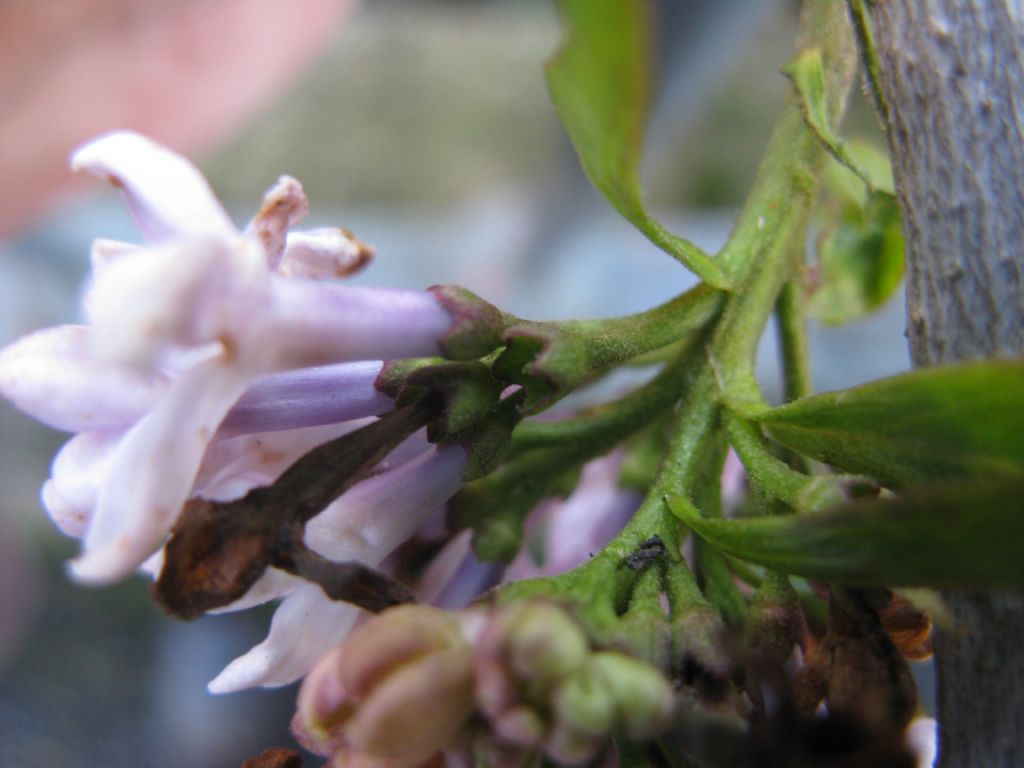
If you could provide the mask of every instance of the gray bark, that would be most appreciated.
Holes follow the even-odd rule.
[[[886,113],[889,140],[907,244],[908,337],[914,366],[974,359],[1020,355],[1024,349],[1024,15],[1019,0],[877,0],[868,4],[876,44],[882,110]],[[947,768],[1024,765],[1024,594],[953,593],[946,595],[960,628],[935,638],[939,690],[940,766]]]

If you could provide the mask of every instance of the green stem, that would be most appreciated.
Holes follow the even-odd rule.
[[[719,314],[725,294],[702,284],[665,303],[645,312],[613,319],[570,321],[554,324],[563,329],[581,335],[595,369],[606,369],[620,364],[640,355],[658,350],[706,327]]]
[[[701,351],[699,345],[692,342],[680,350],[675,360],[649,382],[617,401],[596,407],[573,418],[553,421],[523,421],[512,435],[511,452],[514,457],[524,451],[553,446],[578,446],[595,456],[594,450],[604,452],[642,428],[680,398],[693,369],[696,355]]]
[[[761,431],[755,424],[730,412],[724,414],[724,424],[731,444],[736,451],[756,489],[768,496],[795,507],[801,494],[813,478],[795,471],[771,452]]]
[[[813,388],[809,362],[809,350],[804,295],[798,272],[798,276],[785,284],[780,292],[776,306],[776,315],[778,323],[778,338],[783,371],[783,384],[784,400],[788,402],[812,395]]]
[[[871,21],[867,8],[870,0],[848,0],[851,21],[864,66],[869,93],[882,125],[887,131],[892,124],[889,118],[889,110],[880,85],[880,77],[881,67],[876,45]]]
[[[753,368],[758,342],[783,284],[792,276],[791,253],[803,244],[826,155],[814,132],[807,126],[798,95],[792,94],[777,124],[752,189],[733,234],[718,258],[740,286],[735,298],[726,308],[713,354],[722,379],[722,389],[731,402],[747,402],[752,409],[765,406],[754,379]],[[805,6],[801,20],[800,47],[815,45],[820,46],[825,67],[825,103],[828,114],[840,117],[856,62],[844,6],[834,0],[814,0]]]

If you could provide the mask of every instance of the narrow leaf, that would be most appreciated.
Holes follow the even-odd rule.
[[[619,212],[653,242],[716,288],[729,287],[723,271],[711,258],[691,242],[670,233],[646,211],[639,188],[638,173],[652,84],[651,58],[653,41],[652,14],[650,0],[560,0],[559,6],[568,29],[565,43],[546,67],[547,81],[552,100],[589,178]]]
[[[877,173],[875,168],[860,162],[833,130],[831,118],[827,112],[825,100],[825,74],[821,51],[815,47],[802,52],[785,68],[785,74],[790,77],[801,100],[805,121],[828,152],[840,163],[862,179],[870,189],[890,196],[894,195],[891,175]]]
[[[1024,588],[1024,479],[1003,479],[982,484],[948,483],[917,489],[893,500],[861,501],[824,513],[725,520],[702,518],[692,503],[678,496],[666,499],[670,509],[708,543],[737,558],[801,577],[868,586],[903,586],[949,588]]]
[[[1024,361],[992,361],[919,370],[850,389],[822,394],[750,415],[764,426],[772,437],[783,445],[850,473],[871,475],[892,488],[931,480],[963,477],[1024,476]]]

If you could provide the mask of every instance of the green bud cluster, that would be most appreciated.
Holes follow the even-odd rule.
[[[539,753],[564,765],[576,765],[586,762],[606,747],[612,734],[619,733],[635,740],[650,737],[666,726],[674,705],[671,686],[660,671],[647,663],[620,652],[593,649],[582,627],[565,609],[553,602],[533,600],[514,603],[498,611],[489,621],[478,642],[476,657],[476,698],[481,710],[489,721],[496,740],[527,753]]]

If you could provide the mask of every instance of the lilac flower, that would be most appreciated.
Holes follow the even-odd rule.
[[[306,525],[305,542],[313,551],[334,561],[356,561],[375,566],[416,531],[428,516],[460,488],[466,468],[466,451],[457,445],[427,450],[411,461],[359,483]],[[261,579],[237,607],[249,607],[257,601],[286,596],[275,612],[268,638],[229,665],[208,687],[212,693],[226,693],[257,685],[270,686],[285,685],[303,676],[324,654],[344,640],[362,611],[355,606],[330,600],[319,587],[271,570]]]
[[[529,546],[525,547],[510,565],[505,580],[515,580],[539,576],[553,576],[564,572],[584,562],[592,555],[602,550],[627,523],[641,501],[639,493],[618,487],[618,477],[625,455],[619,450],[609,455],[589,462],[584,466],[578,486],[566,500],[545,500],[532,512],[527,523],[528,535],[539,533],[542,537],[542,563],[535,562]]]
[[[309,206],[298,182],[285,176],[265,196],[262,208],[243,232],[235,228],[196,169],[180,156],[136,134],[120,132],[101,137],[75,152],[72,165],[115,182],[146,241],[144,246],[96,241],[92,257],[93,284],[84,301],[90,326],[65,326],[37,332],[0,351],[0,392],[22,409],[52,426],[78,433],[58,456],[42,499],[62,530],[85,538],[83,553],[72,564],[72,573],[83,582],[107,583],[128,575],[157,550],[193,489],[212,442],[247,432],[302,427],[381,413],[391,402],[371,387],[378,363],[351,365],[346,363],[440,354],[439,340],[452,329],[453,318],[433,294],[352,287],[319,280],[344,274],[366,261],[369,251],[343,231],[288,232]]]

